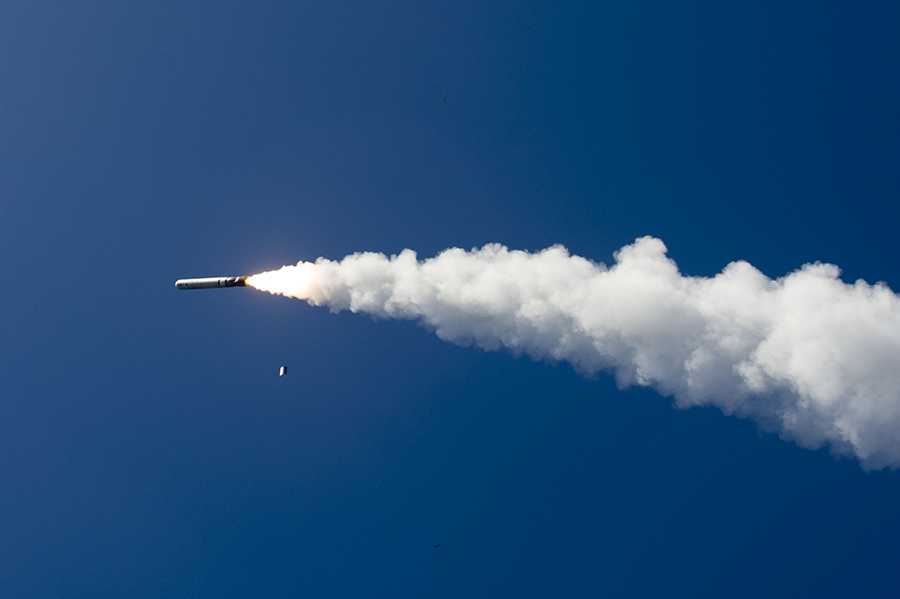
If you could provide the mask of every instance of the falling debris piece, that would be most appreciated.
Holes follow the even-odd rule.
[[[446,101],[446,94],[444,93],[441,95],[443,96],[443,100]]]
[[[279,372],[279,376],[284,376],[287,372],[287,366],[281,366]]]
[[[435,548],[439,547],[441,545],[439,544],[435,544],[434,547]]]

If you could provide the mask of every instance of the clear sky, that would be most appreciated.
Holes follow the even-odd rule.
[[[178,292],[175,278],[251,274],[302,260],[414,248],[423,259],[455,245],[466,249],[494,242],[529,251],[560,243],[576,254],[609,264],[616,250],[645,234],[661,238],[684,274],[708,276],[743,258],[774,279],[816,260],[840,265],[844,281],[883,281],[900,290],[897,229],[900,180],[900,7],[894,2],[510,2],[146,2],[8,0],[0,4],[0,236],[4,285],[0,291],[0,597],[797,597],[898,597],[900,472],[864,470],[856,460],[801,448],[715,408],[672,409],[672,399],[643,388],[618,389],[611,375],[583,378],[570,367],[448,344],[421,326],[321,308],[248,289]]]

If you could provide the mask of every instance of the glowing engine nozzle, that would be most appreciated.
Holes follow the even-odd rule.
[[[211,278],[181,279],[176,281],[175,286],[179,289],[198,289],[228,287],[241,287],[246,286],[246,282],[247,276],[239,276],[237,277],[215,277]]]

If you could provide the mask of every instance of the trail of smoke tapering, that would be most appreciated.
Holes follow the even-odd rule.
[[[305,300],[312,305],[372,314],[382,318],[418,319],[443,339],[462,345],[475,344],[489,351],[505,348],[543,360],[568,362],[585,375],[612,370],[620,387],[636,384],[673,396],[677,406],[716,405],[726,413],[753,418],[764,428],[812,449],[828,444],[835,454],[856,456],[866,468],[900,467],[900,299],[885,284],[842,283],[836,265],[811,264],[774,281],[744,261],[733,262],[713,278],[682,276],[661,240],[646,236],[616,252],[612,268],[572,255],[560,245],[535,253],[511,251],[497,243],[468,251],[454,248],[421,262],[410,249],[389,258],[382,254],[358,253],[337,262],[321,258],[248,278],[247,285]]]

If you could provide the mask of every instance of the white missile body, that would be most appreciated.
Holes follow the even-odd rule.
[[[228,287],[241,287],[246,286],[246,282],[247,276],[239,276],[237,277],[215,277],[211,278],[181,279],[176,281],[175,286],[179,289],[198,289]]]

